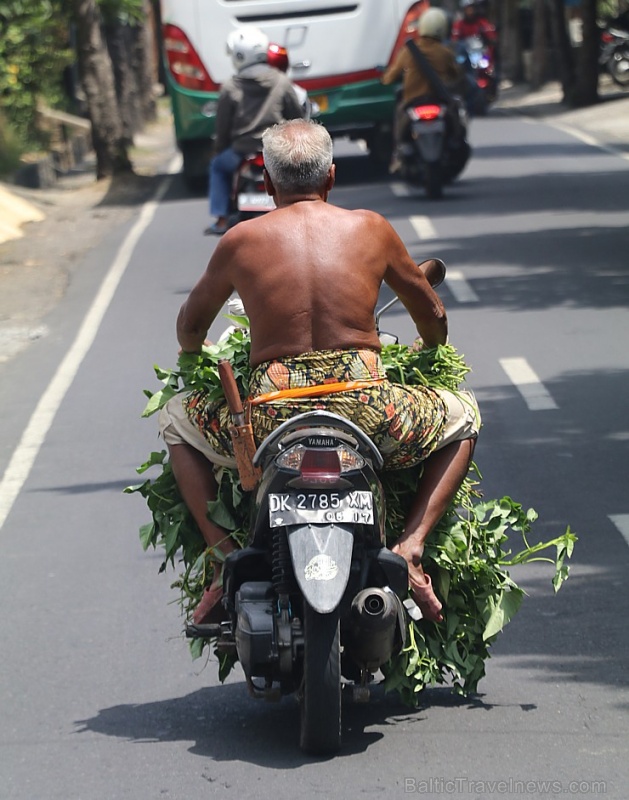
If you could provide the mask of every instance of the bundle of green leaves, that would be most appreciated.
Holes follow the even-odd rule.
[[[569,575],[566,560],[570,557],[576,538],[569,528],[551,541],[529,544],[530,530],[538,515],[506,496],[496,500],[483,500],[480,491],[481,476],[474,463],[450,507],[427,541],[422,563],[444,605],[444,622],[409,621],[406,647],[382,668],[386,690],[395,690],[406,704],[415,705],[422,688],[449,682],[455,691],[465,694],[475,692],[496,637],[519,608],[525,592],[511,579],[508,568],[537,560],[551,563],[555,592]],[[181,570],[174,584],[184,616],[189,617],[211,579],[213,554],[207,548],[178,491],[165,451],[154,452],[138,470],[141,474],[155,466],[160,474],[126,490],[144,496],[153,519],[139,530],[143,548],[162,548],[165,554],[160,573],[170,567]],[[242,397],[248,396],[249,346],[246,318],[230,317],[237,327],[221,343],[204,348],[200,355],[181,354],[177,370],[154,369],[164,388],[155,393],[146,392],[149,399],[143,415],[151,416],[178,392],[202,389],[217,401],[224,397],[217,368],[219,358],[230,359]],[[469,370],[461,355],[450,345],[427,348],[395,344],[383,347],[382,356],[389,379],[400,383],[458,390]],[[219,497],[208,506],[208,515],[242,546],[246,543],[252,495],[243,491],[233,470],[218,470]],[[386,535],[389,545],[398,539],[421,476],[421,467],[381,474],[386,500]],[[234,663],[219,654],[219,676],[224,679]],[[196,639],[191,644],[192,655],[197,658],[210,642]]]

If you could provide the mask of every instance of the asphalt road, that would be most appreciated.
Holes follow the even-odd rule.
[[[121,494],[136,478],[134,469],[158,443],[154,421],[139,420],[144,388],[157,388],[150,365],[170,366],[175,358],[174,322],[177,310],[211,254],[213,241],[200,235],[207,218],[205,199],[186,196],[178,177],[164,187],[164,197],[116,229],[87,254],[63,298],[46,319],[50,334],[1,367],[0,465],[5,476],[0,493],[0,593],[3,613],[0,618],[0,799],[5,800],[135,800],[255,796],[260,798],[398,796],[626,797],[629,785],[628,588],[627,398],[629,394],[627,231],[629,166],[625,160],[544,123],[494,115],[472,124],[474,156],[462,178],[436,203],[370,173],[363,155],[351,144],[337,149],[339,179],[332,200],[343,207],[370,207],[389,217],[418,261],[436,254],[449,264],[450,274],[441,292],[449,314],[451,340],[474,367],[469,382],[479,398],[485,424],[476,453],[487,497],[507,495],[540,512],[535,536],[545,540],[571,526],[579,537],[568,584],[554,597],[547,564],[530,565],[513,573],[530,597],[497,642],[478,696],[461,700],[444,688],[427,690],[416,712],[377,692],[371,705],[345,708],[343,753],[322,763],[303,756],[297,748],[297,706],[289,700],[273,706],[249,699],[239,672],[217,686],[216,665],[190,661],[168,575],[158,575],[159,555],[141,551],[136,531],[148,518],[140,499]],[[409,342],[414,331],[400,308],[387,315],[384,326]]]

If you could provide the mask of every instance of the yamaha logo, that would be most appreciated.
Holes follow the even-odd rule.
[[[311,447],[328,448],[335,447],[337,443],[336,439],[330,437],[316,436],[312,436],[307,438],[306,442],[306,446]]]

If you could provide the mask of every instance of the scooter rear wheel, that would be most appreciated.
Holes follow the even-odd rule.
[[[434,163],[426,164],[424,168],[424,183],[427,196],[431,199],[438,199],[442,197],[443,189],[443,179],[442,170],[440,164]]]
[[[321,614],[313,610],[304,599],[303,623],[304,627],[304,648],[303,681],[301,691],[301,717],[300,746],[303,751],[316,755],[324,755],[337,752],[341,745],[341,679],[339,613],[338,608],[328,614]]]
[[[629,87],[629,48],[627,48],[609,62],[609,71],[614,82],[619,86],[623,88]]]

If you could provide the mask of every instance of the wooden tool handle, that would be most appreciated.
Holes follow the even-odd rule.
[[[222,359],[218,361],[218,367],[219,375],[223,389],[225,393],[227,403],[233,418],[244,416],[243,404],[238,389],[231,364],[228,360]]]

